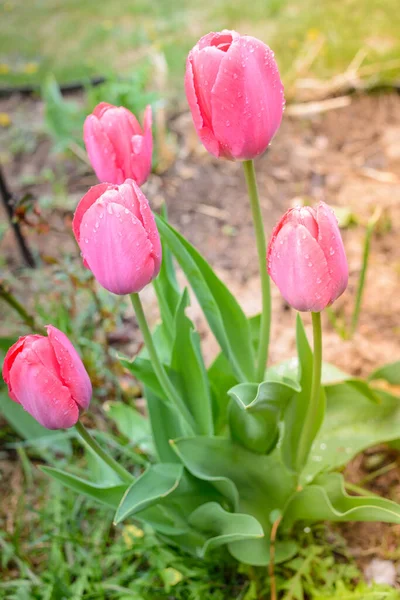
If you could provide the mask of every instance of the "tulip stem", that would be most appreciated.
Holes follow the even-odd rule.
[[[142,304],[138,293],[132,293],[131,298],[132,303],[136,316],[155,374],[169,401],[172,405],[185,420],[191,429],[192,434],[194,431],[194,421],[192,415],[183,401],[174,388],[160,360],[144,313]]]
[[[304,423],[298,450],[299,460],[300,464],[305,464],[307,457],[309,451],[316,433],[316,420],[318,420],[320,396],[322,365],[322,337],[321,316],[321,312],[312,312],[313,340],[313,363],[312,378],[310,394],[310,399]]]
[[[82,423],[79,421],[75,424],[75,429],[85,444],[90,447],[92,451],[100,457],[120,478],[123,482],[131,483],[134,481],[134,477],[104,450],[92,436]]]
[[[261,283],[262,299],[262,306],[260,330],[260,335],[257,358],[257,364],[256,369],[257,381],[263,381],[268,359],[271,317],[271,301],[270,282],[266,264],[266,242],[260,203],[253,160],[243,161],[243,166],[248,190],[256,239]]]

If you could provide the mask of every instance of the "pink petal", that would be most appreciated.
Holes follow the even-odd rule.
[[[19,404],[19,401],[13,392],[10,381],[10,372],[14,362],[19,353],[23,351],[27,338],[33,338],[38,339],[42,336],[36,335],[32,335],[30,336],[24,336],[19,338],[8,350],[4,360],[2,371],[2,375],[5,382],[8,387],[8,392],[11,399]]]
[[[34,351],[29,348],[17,355],[10,373],[10,384],[16,397],[25,410],[31,414],[40,424],[49,429],[69,428],[76,424],[79,417],[79,410],[67,389],[54,374],[52,370],[47,369]]]
[[[212,129],[212,120],[211,93],[217,77],[221,62],[225,55],[223,51],[214,46],[210,47],[208,46],[201,50],[193,52],[192,59],[194,78],[194,85],[196,92],[196,96],[204,124],[207,128]]]
[[[96,203],[85,213],[81,225],[81,241],[80,246],[84,257],[97,280],[106,289],[116,294],[123,295],[139,291],[152,280],[154,273],[153,247],[141,222],[126,208],[119,204],[113,202],[107,204],[106,209],[103,204]]]
[[[115,150],[99,119],[93,115],[89,115],[86,119],[84,125],[84,131],[83,135],[88,155],[93,168],[99,180],[103,182],[118,184],[123,182],[125,178],[117,162],[117,158]]]
[[[188,103],[191,111],[194,124],[198,135],[205,148],[212,154],[217,157],[219,157],[220,153],[219,145],[211,129],[205,125],[200,107],[198,101],[194,81],[194,75],[192,62],[194,49],[189,54],[186,65],[185,80],[185,90]]]
[[[58,364],[61,380],[68,389],[74,401],[83,409],[87,409],[90,403],[92,392],[92,387],[90,379],[79,355],[70,341],[64,333],[49,324],[46,328],[48,333],[48,339],[53,349]]]
[[[154,262],[154,268],[153,279],[158,275],[161,266],[162,256],[162,248],[159,233],[155,221],[153,213],[146,198],[140,188],[132,182],[135,186],[136,190],[136,195],[138,199],[140,208],[141,217],[141,221],[147,233],[148,239],[150,240],[152,247],[152,255]]]
[[[243,160],[251,159],[265,151],[278,128],[282,118],[284,102],[283,89],[278,70],[272,51],[260,41],[248,36],[234,40],[222,60],[212,92],[212,128],[216,138],[222,147],[225,157]]]
[[[146,107],[144,118],[144,131],[143,136],[139,135],[133,135],[131,142],[132,149],[131,160],[131,168],[132,178],[136,181],[138,185],[142,185],[148,178],[151,171],[153,146],[152,129],[152,114],[151,107],[150,105]]]
[[[122,183],[126,178],[131,177],[131,155],[132,151],[131,140],[134,135],[142,135],[142,129],[133,114],[123,107],[112,107],[103,114],[100,122],[103,129],[112,146],[115,159],[115,166],[120,173],[123,180],[107,179],[112,183]]]
[[[74,214],[72,225],[73,232],[79,245],[80,239],[80,234],[81,224],[83,217],[85,213],[100,197],[106,190],[111,189],[116,189],[116,186],[111,185],[106,183],[102,183],[92,187],[89,190],[82,198],[79,203]]]
[[[311,311],[318,312],[327,306],[330,300],[330,278],[326,259],[321,249],[306,227],[302,225],[293,225],[288,221],[279,231],[269,249],[268,262],[268,270],[273,280],[286,300],[291,306],[300,311]]]
[[[328,264],[331,281],[331,303],[345,291],[348,281],[348,265],[341,235],[336,218],[332,210],[325,203],[320,202],[317,211],[317,218],[319,230],[318,239],[321,248],[325,255]]]

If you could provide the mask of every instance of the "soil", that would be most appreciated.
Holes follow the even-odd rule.
[[[363,241],[367,222],[378,206],[382,213],[373,238],[362,312],[357,333],[349,340],[340,339],[325,316],[324,354],[326,360],[357,376],[367,376],[376,366],[399,359],[400,318],[400,95],[392,94],[371,96],[352,96],[349,106],[303,118],[285,117],[281,128],[266,155],[258,160],[256,166],[267,235],[285,209],[298,203],[324,200],[336,209],[339,216],[351,216],[354,225],[342,229],[350,270],[349,286],[345,293],[335,304],[335,311],[349,321],[352,312],[361,263]],[[202,252],[250,314],[257,312],[260,304],[254,236],[241,164],[214,160],[199,145],[188,113],[171,118],[169,126],[176,138],[176,154],[174,162],[167,171],[152,175],[145,187],[145,192],[155,210],[167,202],[170,221]],[[63,158],[63,170],[58,156],[50,153],[49,139],[39,135],[33,150],[11,157],[4,168],[10,187],[18,197],[31,191],[36,197],[49,193],[49,183],[34,181],[32,185],[27,179],[47,168],[62,177],[69,194],[68,204],[43,214],[52,227],[39,234],[30,229],[26,232],[31,246],[43,254],[72,253],[80,261],[79,254],[68,231],[72,211],[78,199],[96,180],[88,166],[75,160]],[[352,524],[340,527],[354,553],[363,562],[371,555],[398,559],[399,527],[377,524]],[[273,285],[273,327],[270,359],[273,363],[294,354],[294,315]],[[27,99],[12,98],[0,102],[0,112],[9,113],[15,123],[40,122],[43,108],[40,102]],[[395,467],[368,485],[377,493],[400,500],[400,458],[396,453],[389,456]],[[9,267],[14,270],[20,266],[11,233],[5,236],[0,247]],[[363,455],[354,460],[346,471],[356,484],[369,472]],[[204,332],[204,350],[209,361],[216,352],[215,341]],[[152,292],[147,292],[149,313],[153,308]],[[199,311],[194,307],[194,316],[200,323]]]

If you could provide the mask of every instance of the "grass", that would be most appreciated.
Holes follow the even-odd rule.
[[[299,74],[328,78],[343,72],[361,49],[365,56],[363,64],[377,65],[376,73],[371,74],[370,83],[383,84],[398,80],[400,69],[400,43],[395,15],[398,7],[397,0],[343,0],[339,2],[335,0],[255,0],[251,1],[211,0],[200,3],[190,0],[152,0],[130,0],[100,3],[94,0],[29,0],[0,0],[0,88],[15,85],[37,85],[50,72],[54,73],[58,81],[64,83],[116,72],[121,75],[131,72],[144,57],[153,60],[161,53],[165,56],[169,69],[168,90],[174,94],[181,94],[183,90],[182,79],[186,54],[199,37],[209,31],[228,27],[260,37],[274,48],[285,80],[289,80]],[[303,74],[301,64],[317,47],[316,58]]]

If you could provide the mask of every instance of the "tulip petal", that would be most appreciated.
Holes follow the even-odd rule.
[[[144,128],[143,135],[134,135],[131,141],[132,151],[130,159],[132,176],[138,185],[142,185],[147,180],[151,170],[152,162],[153,141],[152,134],[152,112],[151,107],[149,104],[146,108],[144,118]]]
[[[222,60],[212,92],[211,106],[212,120],[212,129],[223,150],[223,154],[228,158],[244,160],[251,159],[265,151],[281,122],[284,103],[283,88],[273,53],[265,44],[255,38],[244,36],[234,40]]]
[[[162,250],[160,238],[153,214],[146,198],[140,188],[135,184],[137,198],[139,203],[141,218],[145,231],[146,230],[148,238],[152,246],[152,256],[154,260],[154,268],[153,279],[158,275],[161,266],[162,256]]]
[[[105,207],[103,203],[96,203],[87,210],[82,219],[80,245],[84,258],[98,281],[103,287],[116,294],[122,295],[139,291],[154,278],[154,268],[153,247],[141,222],[130,210],[117,203],[111,202]]]
[[[318,243],[312,236],[306,227],[302,225],[297,225],[287,222],[279,231],[269,249],[268,264],[268,270],[273,280],[288,303],[297,310],[318,312],[324,309],[330,300],[330,277],[326,258]]]
[[[64,384],[68,389],[74,401],[83,409],[87,409],[90,403],[92,392],[92,387],[90,379],[79,355],[70,341],[65,334],[53,326],[49,325],[46,328],[48,335],[48,339],[51,345],[58,364],[60,376]]]
[[[111,182],[116,184],[123,183],[125,177],[118,164],[116,154],[113,146],[99,119],[95,116],[89,115],[86,119],[84,124],[83,135],[88,155],[93,168],[99,180],[103,182]]]
[[[331,279],[331,295],[330,304],[345,291],[348,281],[348,264],[337,220],[332,210],[325,203],[320,202],[317,211],[317,218],[319,230],[318,237],[318,241],[321,248],[325,255],[329,267],[329,271]]]
[[[20,352],[16,357],[10,375],[10,385],[23,408],[33,416],[40,424],[49,429],[69,428],[76,424],[79,417],[79,411],[77,405],[70,395],[69,391],[53,373],[45,367],[35,352],[28,348],[25,352]]]
[[[192,63],[194,51],[190,51],[187,61],[185,76],[185,90],[189,106],[191,111],[194,124],[198,135],[206,150],[218,158],[220,154],[220,149],[219,144],[209,126],[208,128],[204,122],[197,95],[194,80],[194,75]]]
[[[110,142],[114,153],[116,167],[121,173],[122,180],[108,179],[111,183],[122,183],[131,172],[131,152],[132,154],[131,140],[134,135],[142,135],[142,130],[138,122],[132,113],[123,107],[112,107],[102,115],[100,123]]]
[[[33,338],[38,339],[42,336],[36,335],[29,336],[24,336],[19,338],[16,343],[11,346],[8,351],[4,360],[2,371],[2,375],[5,382],[8,387],[9,396],[15,402],[19,403],[19,401],[13,392],[10,380],[10,372],[13,364],[16,358],[21,351],[22,353],[26,340],[29,338]]]
[[[80,236],[81,224],[83,217],[85,213],[102,195],[106,190],[111,189],[116,189],[116,187],[112,185],[105,183],[101,183],[90,188],[88,192],[84,195],[78,204],[73,217],[72,226],[73,232],[79,245],[80,240]]]

